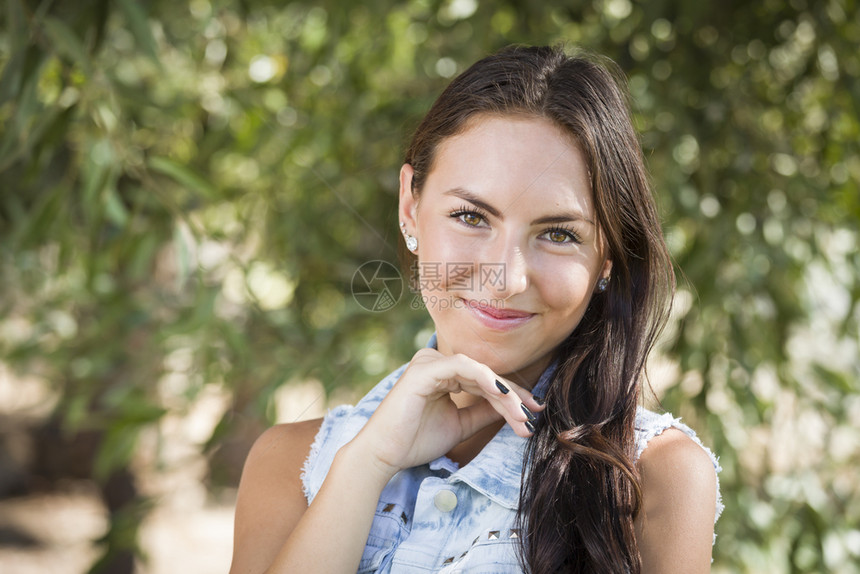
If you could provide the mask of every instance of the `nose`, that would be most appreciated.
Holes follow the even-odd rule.
[[[495,258],[495,264],[485,264],[481,274],[482,283],[488,291],[491,297],[504,300],[508,299],[514,295],[525,291],[529,285],[529,263],[522,247],[512,241],[502,242]]]

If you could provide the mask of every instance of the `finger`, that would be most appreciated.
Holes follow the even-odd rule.
[[[503,377],[495,377],[494,382],[498,394],[491,393],[487,398],[492,402],[497,401],[507,411],[502,413],[515,430],[521,431],[523,426],[529,434],[534,433],[535,429],[534,425],[537,419],[537,414],[545,409],[545,403],[528,390]]]
[[[502,378],[487,366],[464,355],[454,355],[447,358],[447,366],[454,369],[459,376],[451,379],[450,382],[457,385],[457,391],[462,389],[473,394],[481,394],[496,406],[496,410],[519,432],[524,427],[528,433],[533,433],[537,413],[544,409],[543,404],[539,401],[527,390],[507,379]],[[470,383],[477,385],[475,389],[470,389]],[[468,379],[463,375],[471,375]]]
[[[413,360],[418,368],[427,371],[423,374],[435,382],[432,389],[427,389],[428,394],[442,392],[456,393],[462,390],[487,399],[492,407],[512,426],[517,433],[526,436],[534,432],[535,413],[540,411],[543,407],[529,392],[508,380],[501,378],[487,366],[465,355],[459,354],[447,356],[436,353],[418,352]]]
[[[434,360],[446,356],[434,348],[425,347],[425,348],[420,349],[414,354],[411,363],[419,362],[425,362],[429,360]]]
[[[503,419],[502,415],[489,402],[484,400],[468,407],[459,409],[458,413],[463,433],[462,440],[466,440],[484,428],[493,423]]]
[[[533,413],[538,413],[545,409],[545,402],[543,398],[536,395],[531,391],[525,388],[519,386],[506,379],[499,378],[499,381],[510,389],[515,392],[522,403]]]
[[[520,398],[521,394],[528,398],[529,402],[533,404],[536,410],[539,408],[535,400],[522,389],[501,378],[494,378],[492,391],[487,391],[484,385],[480,385],[474,381],[460,381],[459,388],[466,392],[484,398],[478,404],[484,409],[489,409],[496,413],[492,420],[497,420],[500,416],[511,426],[518,435],[527,437],[535,432],[535,426],[536,416],[526,404]],[[460,410],[464,411],[468,408],[478,407],[473,405]]]
[[[491,395],[487,397],[490,402],[498,405],[497,409],[508,421],[511,426],[517,429],[525,423],[533,424],[536,419],[536,415],[532,411],[524,402],[520,396],[528,396],[520,393],[524,391],[509,381],[498,378],[494,380],[494,384],[499,393],[498,395]],[[525,425],[529,432],[533,432],[533,426]]]
[[[493,422],[504,419],[511,427],[517,435],[526,438],[530,437],[535,431],[534,423],[530,420],[520,420],[510,417],[509,412],[505,406],[490,400],[483,400],[476,404],[460,409],[461,424],[464,431],[473,434]],[[524,418],[521,412],[517,418]]]

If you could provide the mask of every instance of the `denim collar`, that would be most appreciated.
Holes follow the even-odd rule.
[[[523,473],[523,460],[524,450],[528,439],[518,436],[509,425],[505,424],[473,460],[460,468],[445,455],[430,463],[430,469],[445,469],[452,473],[448,479],[449,483],[463,482],[501,506],[514,510],[518,508],[521,478]],[[542,374],[533,390],[536,395],[543,396],[554,375],[557,365],[554,361]],[[436,334],[434,333],[428,342],[427,347],[436,348]]]

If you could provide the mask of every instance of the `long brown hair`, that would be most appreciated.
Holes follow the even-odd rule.
[[[414,168],[413,193],[420,193],[441,141],[466,129],[468,120],[478,114],[527,115],[549,119],[573,137],[588,165],[598,226],[613,262],[611,279],[605,292],[594,295],[579,325],[557,349],[558,368],[546,396],[547,406],[528,445],[517,520],[525,533],[521,554],[524,568],[535,574],[562,572],[640,572],[640,558],[634,534],[634,520],[640,505],[639,477],[635,465],[635,419],[646,358],[667,315],[675,280],[647,177],[640,146],[630,118],[626,93],[611,62],[584,55],[569,56],[561,48],[515,46],[481,60],[457,77],[442,93],[417,129],[404,160]]]

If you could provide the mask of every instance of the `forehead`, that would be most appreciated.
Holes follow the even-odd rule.
[[[592,198],[589,172],[583,156],[572,135],[547,119],[533,116],[517,115],[510,116],[482,115],[470,120],[465,130],[444,140],[437,150],[435,162],[427,181],[428,187],[443,191],[456,188],[465,188],[488,199],[496,197],[504,203],[500,208],[515,207],[519,209],[541,207],[575,207],[590,214]]]

